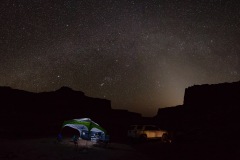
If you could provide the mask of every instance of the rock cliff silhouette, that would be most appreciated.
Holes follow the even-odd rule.
[[[99,123],[106,128],[109,133],[121,136],[126,135],[125,129],[124,131],[118,128],[126,128],[127,125],[138,121],[142,118],[141,114],[130,112],[123,110],[111,109],[111,100],[88,97],[82,91],[75,91],[67,87],[63,87],[55,91],[49,92],[34,93],[16,89],[13,89],[9,87],[0,87],[0,119],[2,123],[0,131],[0,135],[4,137],[14,137],[19,138],[19,137],[42,136],[57,135],[57,134],[61,128],[63,121],[75,118],[81,118],[88,117]]]
[[[55,91],[49,92],[35,93],[9,88],[11,87],[0,87],[0,119],[2,123],[0,130],[0,136],[4,137],[17,137],[42,136],[57,135],[61,126],[63,121],[75,118],[89,117],[100,124],[106,129],[113,139],[118,138],[122,140],[126,139],[127,131],[128,126],[132,124],[156,124],[161,128],[169,131],[175,142],[192,142],[203,143],[207,142],[220,143],[240,143],[240,128],[239,124],[240,118],[240,81],[231,83],[196,85],[186,88],[183,105],[159,109],[157,115],[153,117],[142,117],[141,114],[118,109],[112,109],[110,100],[89,97],[80,91],[75,91],[67,87],[63,87]]]
[[[158,114],[154,118],[157,123],[165,128],[169,130],[173,130],[175,134],[179,134],[180,136],[175,135],[176,139],[186,142],[186,141],[195,142],[203,142],[226,143],[240,143],[239,133],[240,135],[240,128],[239,124],[240,118],[240,82],[234,82],[232,83],[213,84],[211,85],[206,84],[204,85],[196,85],[186,88],[185,93],[184,100],[184,104],[180,106],[159,109]]]

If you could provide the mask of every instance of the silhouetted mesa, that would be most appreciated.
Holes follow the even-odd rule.
[[[67,87],[63,87],[58,90],[51,92],[34,93],[13,89],[9,87],[0,87],[0,120],[3,122],[0,131],[0,136],[11,135],[18,137],[23,137],[26,135],[56,135],[60,128],[63,121],[70,119],[88,117],[100,123],[108,131],[112,138],[124,139],[126,135],[127,127],[132,124],[157,124],[160,128],[172,131],[174,139],[182,141],[201,142],[240,143],[240,128],[239,124],[240,118],[240,82],[228,83],[206,85],[195,85],[186,89],[184,99],[184,104],[179,106],[159,109],[157,115],[152,118],[142,117],[140,114],[123,110],[112,109],[110,100],[89,97],[80,91],[75,91]],[[178,133],[181,133],[180,139]]]
[[[176,133],[182,133],[181,141],[201,142],[236,143],[240,143],[240,137],[239,139],[240,129],[239,123],[240,119],[240,82],[235,82],[231,83],[214,84],[210,85],[195,85],[186,89],[184,99],[184,104],[181,106],[172,107],[161,109],[160,108],[157,115],[154,120],[161,126],[167,129],[172,130]]]
[[[212,107],[217,108],[231,106],[239,106],[240,104],[240,80],[239,82],[227,83],[217,84],[207,85],[209,84],[203,85],[197,85],[190,87],[185,90],[184,103],[185,107],[193,107],[193,106],[202,108],[206,109],[211,106]]]
[[[81,118],[88,117],[100,123],[109,133],[111,135],[111,139],[125,138],[128,126],[134,123],[141,123],[145,119],[138,113],[130,112],[126,110],[112,109],[110,100],[89,97],[80,91],[75,91],[68,87],[64,87],[52,92],[47,92],[35,93],[9,88],[11,87],[0,87],[0,103],[1,107],[0,118],[4,123],[1,127],[0,134],[2,136],[24,137],[35,136],[40,136],[57,135],[61,128],[63,121],[75,118]]]
[[[9,132],[6,134],[15,134],[15,136],[34,135],[40,134],[38,135],[50,134],[54,132],[54,135],[59,130],[63,121],[68,119],[86,117],[90,117],[105,116],[111,112],[111,101],[109,100],[89,97],[86,97],[84,93],[79,91],[75,91],[67,87],[63,87],[58,90],[51,92],[33,93],[25,91],[9,88],[11,87],[0,87],[0,103],[1,107],[0,116],[3,123],[0,132]]]

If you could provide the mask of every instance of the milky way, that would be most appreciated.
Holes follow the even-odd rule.
[[[110,99],[114,108],[125,109],[141,113],[146,116],[156,115],[158,108],[168,107],[183,104],[184,88],[197,84],[231,82],[240,80],[240,65],[239,61],[240,51],[240,14],[238,1],[224,0],[169,0],[145,0],[125,0],[119,1],[115,0],[101,1],[97,0],[87,1],[68,0],[64,1],[56,0],[45,1],[41,0],[6,0],[0,4],[1,9],[0,20],[1,25],[0,36],[0,85],[34,92],[51,91],[56,90],[62,86],[67,86],[84,92],[87,96]]]

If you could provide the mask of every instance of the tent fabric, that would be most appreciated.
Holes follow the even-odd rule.
[[[79,119],[75,119],[66,121],[64,121],[62,128],[66,127],[67,126],[75,129],[79,131],[81,135],[82,130],[83,131],[94,132],[100,132],[106,134],[106,130],[101,127],[100,125],[93,121],[89,118],[83,118]]]

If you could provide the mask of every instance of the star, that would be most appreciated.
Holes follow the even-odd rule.
[[[240,81],[240,54],[239,38],[240,34],[240,19],[239,4],[232,1],[212,1],[208,2],[204,0],[190,1],[129,1],[100,1],[96,0],[88,1],[79,1],[73,0],[62,3],[58,1],[34,1],[30,3],[26,1],[15,2],[8,0],[1,3],[1,15],[0,22],[1,26],[0,35],[0,72],[1,76],[0,85],[35,92],[52,91],[64,86],[87,93],[90,97],[107,98],[112,101],[112,108],[127,109],[141,113],[147,116],[155,115],[158,108],[175,106],[183,103],[185,88],[197,84],[207,84]]]

